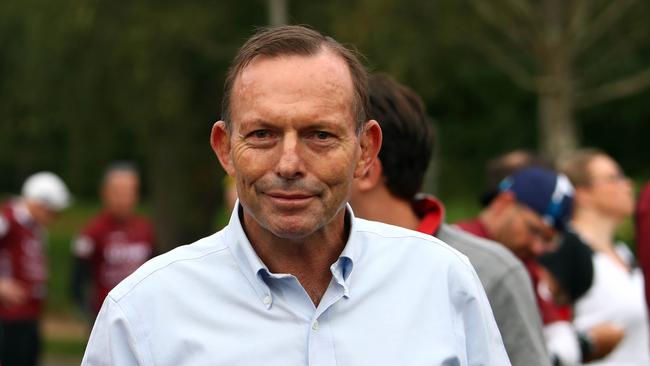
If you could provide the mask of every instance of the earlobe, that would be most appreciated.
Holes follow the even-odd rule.
[[[214,124],[211,132],[210,141],[213,150],[227,174],[234,176],[234,168],[230,152],[231,148],[230,141],[230,136],[226,128],[224,121],[219,121]]]
[[[380,160],[377,156],[377,158],[373,159],[365,173],[357,179],[357,189],[363,192],[369,191],[382,184],[383,180],[383,168]]]
[[[360,139],[361,154],[355,170],[355,178],[363,177],[367,172],[373,162],[377,157],[381,147],[382,139],[382,131],[377,121],[373,120],[369,120],[365,125],[363,131],[361,132]]]

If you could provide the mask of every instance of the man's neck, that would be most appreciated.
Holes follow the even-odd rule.
[[[588,209],[577,209],[573,217],[572,225],[575,230],[594,250],[601,251],[609,251],[613,247],[615,232],[619,223],[618,220],[613,219],[602,214],[594,210]]]
[[[386,189],[379,189],[365,194],[373,194],[360,201],[359,205],[355,205],[355,215],[362,218],[369,220],[377,221],[413,230],[417,229],[421,220],[414,211],[410,202],[394,196]]]
[[[487,238],[491,240],[495,240],[495,233],[497,233],[499,224],[495,218],[495,213],[491,212],[489,208],[482,210],[482,212],[478,215],[477,219],[487,235]]]
[[[247,236],[256,253],[272,273],[287,273],[296,276],[316,306],[324,294],[332,278],[330,267],[338,259],[346,244],[350,228],[346,215],[346,209],[342,211],[325,227],[303,238],[295,239],[280,238],[262,227],[251,217],[246,214],[241,218]]]

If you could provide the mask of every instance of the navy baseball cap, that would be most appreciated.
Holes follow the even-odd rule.
[[[573,206],[573,196],[574,190],[569,180],[564,174],[560,174],[548,169],[536,167],[532,167],[520,170],[510,176],[505,178],[499,185],[499,192],[503,192],[508,191],[513,192],[517,201],[527,206],[540,215],[547,224],[558,230],[564,230],[568,221],[571,217]]]

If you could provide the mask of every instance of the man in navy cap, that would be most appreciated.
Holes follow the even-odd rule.
[[[567,177],[544,168],[530,167],[519,171],[504,179],[500,185],[497,194],[476,219],[456,223],[459,227],[478,236],[491,239],[503,244],[527,264],[542,254],[554,249],[556,244],[555,236],[558,231],[563,229],[571,213],[573,202],[573,188]]]
[[[574,189],[566,176],[542,167],[528,167],[516,171],[501,181],[498,187],[477,218],[456,223],[458,227],[475,235],[501,243],[523,261],[531,277],[540,312],[547,331],[547,337],[554,338],[548,345],[552,354],[567,356],[565,344],[557,350],[554,344],[558,338],[548,331],[557,332],[550,325],[570,324],[572,317],[571,307],[567,305],[558,305],[552,299],[540,293],[539,283],[544,281],[546,271],[539,263],[538,258],[554,251],[558,245],[557,234],[562,231],[566,237],[570,232],[564,232],[572,214]],[[573,360],[575,356],[587,359],[597,359],[609,353],[617,344],[621,336],[619,330],[608,324],[602,324],[575,339],[570,339],[576,335],[562,334],[561,343],[571,343],[570,350],[579,346],[581,354],[576,354],[566,358]],[[569,290],[568,294],[572,301],[578,295],[572,296]],[[564,327],[555,327],[564,332]],[[579,294],[583,293],[585,289],[580,289]]]

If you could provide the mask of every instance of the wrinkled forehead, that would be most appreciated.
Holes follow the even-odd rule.
[[[299,103],[307,96],[317,96],[330,103],[339,104],[353,115],[354,97],[354,90],[352,77],[348,66],[342,58],[326,49],[314,55],[305,56],[301,55],[259,56],[253,59],[237,76],[234,83],[231,103],[233,120],[237,119],[236,114],[246,107],[259,104],[269,99],[282,97],[291,98],[295,103]]]

